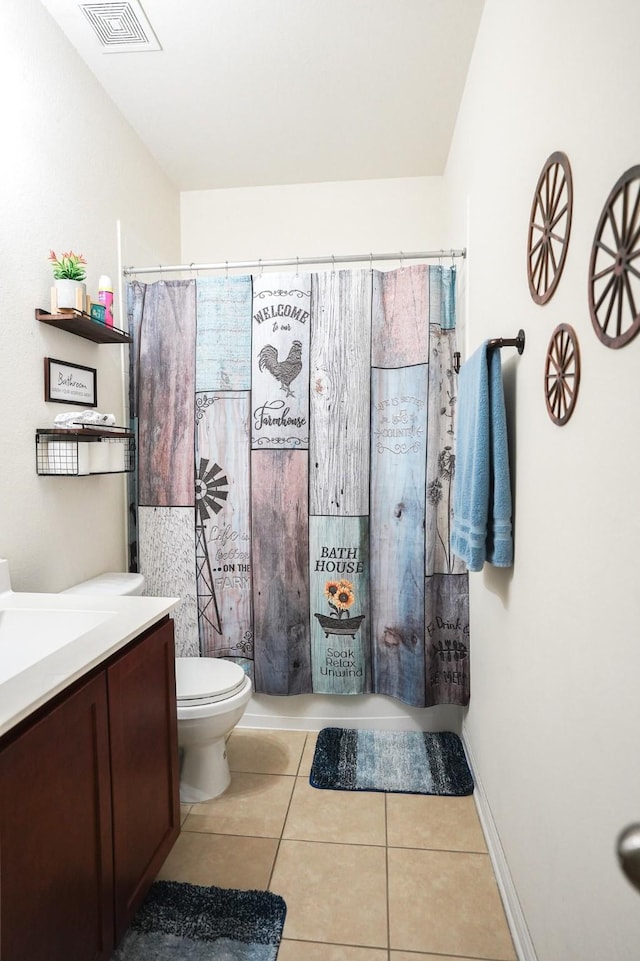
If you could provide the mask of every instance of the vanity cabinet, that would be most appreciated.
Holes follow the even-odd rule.
[[[167,620],[111,665],[107,672],[110,727],[113,827],[115,941],[119,942],[176,839],[180,829],[177,718],[173,621]]]
[[[179,833],[178,765],[173,622],[165,618],[5,736],[0,743],[0,957],[6,961],[108,961]]]
[[[106,674],[91,679],[21,733],[0,752],[0,957],[5,961],[60,961],[64,958],[108,959],[113,943],[113,871]]]

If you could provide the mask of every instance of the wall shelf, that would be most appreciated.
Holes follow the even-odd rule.
[[[36,308],[35,316],[38,321],[68,332],[100,344],[122,344],[131,343],[132,339],[127,333],[117,328],[108,326],[101,322],[94,319],[87,313],[83,311],[73,310],[53,314],[43,309]]]
[[[83,476],[96,474],[127,473],[134,471],[135,461],[135,441],[133,432],[120,428],[110,430],[87,427],[78,429],[46,428],[37,430],[35,439],[36,451],[36,471],[39,476]]]

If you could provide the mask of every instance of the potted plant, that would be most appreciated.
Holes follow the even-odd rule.
[[[84,309],[86,298],[86,285],[84,281],[86,277],[86,261],[82,254],[77,254],[72,251],[64,252],[59,258],[54,251],[50,249],[49,260],[53,266],[54,285],[56,289],[56,299],[58,310],[73,308]]]

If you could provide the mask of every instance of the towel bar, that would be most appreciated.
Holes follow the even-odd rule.
[[[489,340],[487,345],[489,350],[512,346],[516,347],[519,355],[524,352],[525,344],[525,331],[521,328],[515,338],[496,338]],[[454,369],[457,374],[460,370],[460,359],[461,355],[458,350],[454,354]]]

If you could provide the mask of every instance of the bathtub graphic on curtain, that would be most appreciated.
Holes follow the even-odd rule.
[[[129,285],[129,315],[133,339],[132,414],[139,424],[139,475],[132,496],[138,519],[138,554],[151,591],[182,595],[175,626],[179,653],[234,659],[252,676],[256,691],[273,694],[388,694],[415,706],[469,701],[467,571],[450,552],[451,488],[455,468],[454,269],[418,265],[394,271],[332,270],[317,274],[283,273]]]

